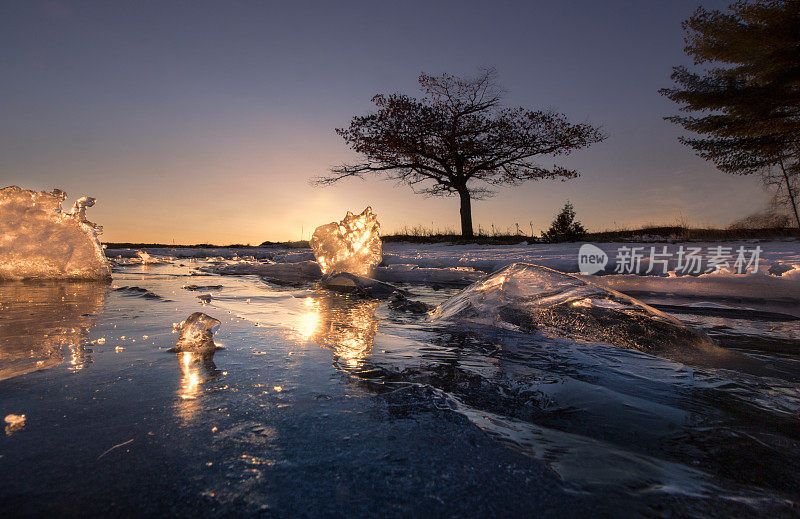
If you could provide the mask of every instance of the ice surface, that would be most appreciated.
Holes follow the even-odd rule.
[[[350,293],[364,297],[377,298],[386,298],[398,290],[398,288],[390,284],[373,279],[355,275],[348,272],[341,272],[323,277],[320,284],[324,287],[339,292]]]
[[[128,249],[123,252],[117,251],[117,254],[110,254],[106,250],[106,257],[110,258],[110,261],[117,266],[138,265],[163,264],[167,264],[172,262],[173,258],[166,256],[160,256],[156,257],[152,256],[147,252],[139,250],[132,250]]]
[[[374,271],[374,278],[381,281],[393,283],[421,284],[439,286],[458,286],[462,287],[472,283],[485,276],[485,273],[468,267],[436,268],[419,267],[412,264],[393,264],[385,267],[377,267]]]
[[[574,512],[575,499],[607,500],[624,510],[679,510],[681,515],[790,517],[798,502],[797,442],[793,440],[800,403],[797,383],[724,371],[702,371],[639,352],[577,340],[470,327],[428,325],[419,317],[387,310],[386,303],[323,291],[275,289],[252,277],[188,276],[205,261],[186,261],[184,265],[121,269],[114,276],[117,285],[142,287],[175,300],[166,304],[140,297],[126,298],[95,283],[0,283],[0,347],[18,348],[22,355],[66,326],[93,351],[94,363],[75,374],[71,363],[4,382],[0,403],[3,414],[28,414],[32,421],[8,440],[2,461],[7,471],[0,499],[12,500],[34,515],[46,515],[53,505],[38,499],[43,482],[64,506],[96,516],[111,508],[162,515],[191,509],[197,495],[247,496],[214,504],[223,515],[259,515],[262,503],[277,503],[300,516],[329,508],[339,484],[317,468],[337,463],[351,490],[367,478],[374,482],[355,516],[392,506],[393,481],[380,476],[397,468],[396,456],[383,456],[411,444],[421,446],[402,464],[415,474],[408,492],[433,497],[403,512],[421,516],[457,495],[472,497],[451,515],[532,515],[530,502],[543,494],[552,513],[553,491],[537,474],[550,474],[568,488],[562,515]],[[182,321],[199,308],[195,293],[181,288],[188,283],[225,286],[204,311],[224,322],[232,341],[216,371],[203,354],[185,352],[164,359],[165,323]],[[164,468],[166,452],[175,477],[160,479],[155,500],[128,491]],[[417,286],[413,298],[437,304],[456,292]],[[98,309],[72,303],[72,288],[97,292],[86,296],[107,300]],[[798,375],[795,358],[760,350],[759,356]],[[302,486],[272,484],[274,467]],[[697,326],[706,328],[731,321],[697,317]],[[442,483],[441,470],[481,477],[452,478]],[[34,323],[47,319],[48,326],[22,327],[35,311]],[[781,329],[786,339],[798,338],[796,326]],[[522,498],[510,501],[498,481]],[[760,348],[763,340],[750,338],[744,347]],[[192,449],[175,449],[176,434]],[[68,288],[60,293],[44,289],[55,284]],[[130,447],[107,450],[135,438]],[[526,504],[504,509],[506,501]]]
[[[97,236],[102,231],[101,227],[87,220],[85,216],[86,208],[94,205],[95,199],[86,196],[78,200],[70,213],[62,212],[62,203],[67,196],[63,191],[55,189],[51,192],[37,192],[13,186],[0,190],[0,279],[77,279],[108,280],[111,276],[109,265]]]
[[[526,331],[542,329],[593,342],[603,342],[622,347],[653,353],[658,353],[677,348],[715,348],[705,335],[683,324],[676,319],[621,293],[601,287],[577,277],[533,264],[517,263],[500,270],[467,288],[438,307],[433,314],[433,319],[443,321],[464,321]]]
[[[70,371],[79,371],[92,362],[90,353],[86,347],[96,314],[102,311],[107,291],[96,284],[77,281],[55,281],[46,283],[0,282],[0,381],[55,366],[67,361]]]
[[[372,211],[371,207],[367,207],[360,215],[353,215],[350,211],[340,223],[333,222],[316,228],[310,240],[310,245],[324,275],[328,275],[345,272],[359,276],[370,277],[375,266],[381,261],[382,244],[379,234],[379,224],[376,216]]]
[[[223,275],[259,275],[263,280],[273,283],[283,285],[301,285],[319,280],[323,276],[317,261],[300,261],[283,263],[261,262],[248,262],[226,263],[210,266],[201,267],[202,271]],[[400,283],[463,287],[483,277],[486,273],[466,267],[456,268],[423,268],[412,265],[395,264],[385,267],[376,267],[372,269],[372,279],[388,283]]]
[[[180,326],[179,333],[179,338],[173,351],[182,352],[211,353],[215,352],[216,346],[213,340],[213,335],[220,325],[220,321],[201,312],[195,312],[188,317]]]
[[[303,261],[292,263],[246,262],[230,263],[202,268],[201,270],[220,275],[257,275],[267,282],[284,285],[300,285],[318,280],[322,275],[319,265],[313,261]]]

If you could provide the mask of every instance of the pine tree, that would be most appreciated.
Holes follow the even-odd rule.
[[[800,32],[800,0],[768,0],[755,2],[743,0],[731,4],[726,11],[698,9],[683,25],[687,33],[685,52],[694,59],[695,65],[707,67],[702,71],[694,72],[682,66],[673,68],[674,87],[659,90],[661,94],[682,105],[681,111],[693,114],[665,118],[700,136],[680,138],[681,142],[693,148],[701,157],[713,161],[721,171],[734,174],[759,174],[768,185],[778,187],[777,196],[793,212],[795,221],[800,228],[798,209],[798,179],[800,175]]]
[[[556,217],[547,231],[542,233],[542,237],[551,242],[558,242],[577,241],[582,239],[586,236],[587,232],[580,222],[575,220],[576,216],[573,205],[568,201]]]

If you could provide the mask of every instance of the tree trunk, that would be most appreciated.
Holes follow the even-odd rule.
[[[473,238],[474,236],[472,222],[470,192],[465,188],[458,190],[460,198],[460,208],[461,224],[462,238]]]
[[[781,158],[780,165],[786,186],[787,191],[794,215],[796,223],[800,230],[800,215],[798,215],[798,210],[797,201],[794,195],[789,177]],[[462,217],[462,223],[463,221],[463,215]]]

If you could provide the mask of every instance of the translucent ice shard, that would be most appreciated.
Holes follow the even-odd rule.
[[[433,313],[433,320],[457,322],[473,322],[524,331],[543,330],[570,337],[595,342],[605,342],[616,346],[653,353],[666,353],[690,347],[707,351],[718,350],[705,335],[683,324],[676,319],[621,293],[595,285],[578,277],[533,264],[515,263],[475,283],[441,305]]]
[[[216,346],[213,340],[213,335],[220,325],[220,321],[201,312],[195,312],[188,317],[180,326],[179,331],[179,338],[175,346],[171,351],[181,352],[212,353],[216,350]]]
[[[353,215],[350,211],[340,223],[333,222],[316,228],[310,240],[310,245],[324,275],[328,275],[345,272],[359,276],[370,277],[375,266],[381,261],[382,253],[382,245],[379,234],[379,224],[376,216],[372,211],[371,207],[367,207],[360,215]]]
[[[66,198],[66,192],[56,189],[51,192],[37,192],[11,186],[0,190],[0,279],[77,279],[108,280],[111,276],[110,269],[98,237],[103,228],[85,219],[86,208],[94,205],[95,199],[85,196],[78,200],[69,214],[62,211],[62,203]]]
[[[4,420],[6,424],[5,431],[8,436],[18,431],[24,427],[26,420],[26,415],[10,414],[6,416]]]

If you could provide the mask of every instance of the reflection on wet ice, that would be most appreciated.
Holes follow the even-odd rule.
[[[185,423],[190,422],[197,418],[201,407],[200,397],[203,391],[202,384],[218,379],[221,373],[217,368],[210,356],[192,352],[181,352],[177,354],[181,377],[178,392],[177,413],[179,418]]]
[[[102,310],[106,287],[97,283],[68,281],[54,281],[38,283],[8,282],[0,284],[0,380],[55,366],[67,360],[71,370],[79,370],[92,362],[91,351],[85,347],[89,328],[94,324],[94,316]]]
[[[325,294],[318,297],[305,297],[305,311],[300,317],[296,330],[303,340],[312,340],[333,351],[338,360],[343,361],[348,368],[357,368],[372,349],[378,325],[375,312],[381,301],[357,299],[337,294]]]

